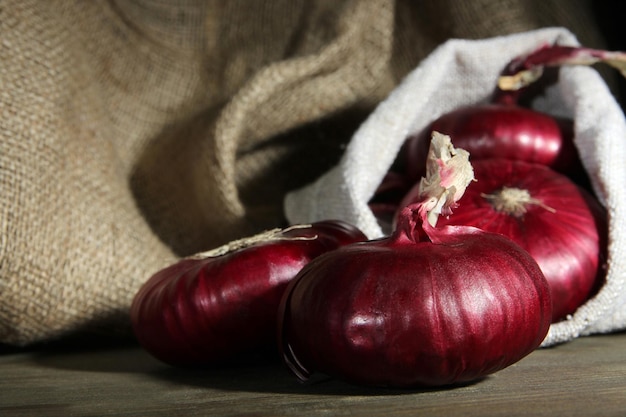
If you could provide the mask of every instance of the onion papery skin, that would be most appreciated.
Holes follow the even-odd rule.
[[[439,218],[439,225],[468,225],[509,237],[530,253],[540,266],[551,287],[553,303],[553,322],[561,321],[576,310],[597,291],[606,273],[607,224],[606,211],[592,195],[565,176],[556,172],[545,166],[517,161],[495,160],[473,161],[476,182],[469,187],[450,216]],[[493,205],[485,196],[494,194],[505,187],[527,190],[532,198],[543,204],[526,204],[526,212],[518,217],[495,209]],[[407,205],[418,200],[419,191],[416,186],[405,198],[401,205]]]
[[[289,285],[282,302],[279,338],[284,360],[295,375],[304,381],[316,371],[356,384],[404,388],[443,386],[470,382],[502,369],[518,361],[538,347],[548,332],[551,314],[551,305],[548,285],[535,261],[527,253],[509,239],[472,228],[449,228],[435,231],[437,243],[429,241],[412,242],[397,231],[389,238],[346,246],[321,256],[307,265]]]
[[[308,263],[317,256],[346,244],[366,240],[365,235],[355,227],[343,222],[332,220],[285,230],[280,234],[279,239],[260,242],[217,256],[184,259],[156,273],[142,286],[133,299],[130,315],[134,333],[141,346],[155,357],[168,364],[182,367],[213,366],[246,360],[252,357],[276,355],[276,315],[282,295],[288,283]]]
[[[573,141],[573,122],[568,119],[556,117],[530,109],[514,105],[494,104],[486,104],[459,108],[441,116],[430,124],[422,133],[408,138],[405,147],[407,162],[406,168],[408,177],[416,180],[424,175],[424,169],[429,143],[429,138],[432,131],[437,131],[450,136],[456,147],[468,150],[473,161],[484,159],[503,158],[547,165],[557,171],[571,176],[575,181],[583,183],[586,177]]]

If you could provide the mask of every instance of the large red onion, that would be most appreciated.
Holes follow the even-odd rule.
[[[607,226],[605,210],[593,196],[566,177],[542,165],[501,159],[474,161],[473,166],[477,182],[468,188],[451,216],[440,218],[439,225],[469,225],[509,237],[529,252],[538,263],[550,285],[553,303],[553,321],[559,321],[571,314],[594,293],[604,276]],[[400,206],[408,205],[420,200],[419,186],[415,186],[404,199]]]
[[[275,334],[277,309],[287,283],[312,259],[339,246],[367,239],[362,232],[347,223],[336,221],[326,221],[307,225],[296,226],[260,235],[251,240],[235,242],[235,247],[182,260],[158,272],[145,283],[135,296],[131,308],[130,315],[135,335],[141,345],[155,357],[169,364],[182,366],[215,365],[268,351],[276,351]]]
[[[306,379],[314,372],[320,372],[358,384],[400,387],[447,385],[472,381],[511,365],[537,348],[547,334],[551,315],[551,304],[548,285],[537,264],[529,254],[508,238],[465,226],[432,227],[437,211],[446,212],[463,193],[456,179],[454,163],[438,158],[440,178],[425,185],[440,196],[429,195],[422,202],[403,211],[399,225],[391,236],[380,240],[348,245],[320,256],[307,265],[289,285],[281,304],[280,344],[286,364],[300,379]]]

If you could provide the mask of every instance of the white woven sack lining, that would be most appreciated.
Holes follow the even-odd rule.
[[[304,223],[327,219],[343,219],[361,228],[370,239],[385,235],[367,204],[394,160],[403,142],[408,135],[419,131],[435,118],[457,107],[488,100],[500,71],[509,60],[547,43],[580,45],[573,33],[563,28],[546,28],[530,32],[482,40],[451,40],[441,45],[404,79],[402,83],[381,103],[355,133],[339,164],[310,185],[289,194],[285,200],[286,215],[291,223]],[[563,67],[557,84],[550,88],[546,96],[533,104],[536,109],[575,118],[575,141],[598,196],[609,212],[609,262],[606,282],[598,294],[575,312],[571,319],[552,325],[542,347],[568,341],[580,336],[626,329],[626,234],[618,232],[625,229],[626,150],[623,144],[626,139],[626,121],[619,105],[596,70],[588,67]]]

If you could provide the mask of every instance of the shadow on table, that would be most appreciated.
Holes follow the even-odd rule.
[[[7,355],[17,355],[24,361],[31,361],[37,365],[57,369],[89,372],[130,373],[140,373],[157,365],[158,361],[142,351],[134,340],[126,337],[121,338],[96,336],[89,338],[81,337],[69,337],[59,341],[47,342],[22,348],[9,346],[0,346],[0,357]]]
[[[389,396],[448,390],[461,387],[449,387],[433,389],[425,388],[401,389],[395,388],[362,386],[348,383],[321,374],[315,375],[309,380],[305,382],[301,382],[294,376],[279,362],[275,361],[240,367],[205,370],[186,370],[169,367],[156,369],[150,375],[176,384],[189,385],[227,391],[239,391],[321,395],[360,396]]]
[[[234,391],[326,395],[382,396],[412,394],[453,388],[425,389],[398,389],[379,387],[367,387],[355,385],[321,375],[315,375],[308,381],[303,383],[293,376],[277,358],[270,355],[241,361],[222,366],[202,369],[191,369],[174,367],[159,361],[151,356],[132,341],[125,340],[100,342],[95,340],[90,343],[71,343],[65,342],[59,345],[50,345],[45,349],[37,349],[26,353],[29,360],[35,362],[38,366],[90,373],[109,373],[144,374],[146,378],[150,378],[174,385],[188,386],[226,391]]]

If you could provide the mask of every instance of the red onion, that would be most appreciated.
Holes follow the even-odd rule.
[[[504,158],[544,164],[558,171],[578,175],[584,172],[573,142],[573,125],[572,121],[514,105],[486,104],[486,105],[462,107],[443,115],[431,123],[421,134],[411,137],[406,144],[406,151],[410,162],[406,165],[409,178],[419,178],[423,175],[429,141],[426,136],[430,135],[433,130],[452,136],[455,146],[469,151],[473,161],[490,158]]]
[[[238,241],[212,252],[185,259],[158,272],[147,281],[137,293],[132,304],[130,314],[135,335],[141,345],[155,357],[169,364],[182,366],[199,365],[212,365],[237,360],[245,355],[253,356],[263,351],[276,350],[275,334],[277,309],[287,283],[312,259],[339,246],[367,239],[362,232],[350,225],[339,221],[326,221],[307,225],[293,226],[283,230],[274,230],[251,239]]]
[[[464,107],[445,114],[432,122],[424,131],[408,138],[404,150],[407,176],[414,181],[423,175],[431,131],[437,131],[451,136],[456,146],[467,150],[472,156],[473,161],[488,158],[506,158],[544,164],[569,176],[579,183],[584,184],[588,181],[573,142],[573,121],[561,118],[520,106],[521,97],[528,99],[533,87],[539,87],[548,80],[544,75],[544,68],[566,65],[590,65],[601,61],[615,67],[625,74],[626,56],[623,52],[611,52],[579,47],[553,45],[541,47],[527,55],[515,58],[505,66],[499,78],[491,103]]]
[[[467,225],[507,236],[528,251],[538,263],[550,285],[553,303],[553,322],[559,321],[571,314],[594,293],[604,276],[607,225],[605,210],[593,196],[566,177],[545,166],[518,161],[493,159],[472,162],[477,182],[469,187],[452,215],[440,219],[440,225]],[[420,200],[419,186],[415,186],[404,199],[400,206],[409,205]]]
[[[391,236],[378,240],[348,245],[320,256],[307,265],[289,285],[281,304],[280,344],[285,362],[295,375],[304,380],[314,372],[319,372],[359,384],[396,387],[437,386],[473,381],[515,363],[538,347],[546,335],[550,324],[551,304],[548,285],[537,264],[526,251],[509,239],[471,227],[461,226],[432,227],[438,212],[447,212],[461,195],[471,176],[460,175],[457,154],[448,159],[443,152],[437,158],[436,178],[424,182],[427,193],[421,202],[403,210],[398,226]]]

